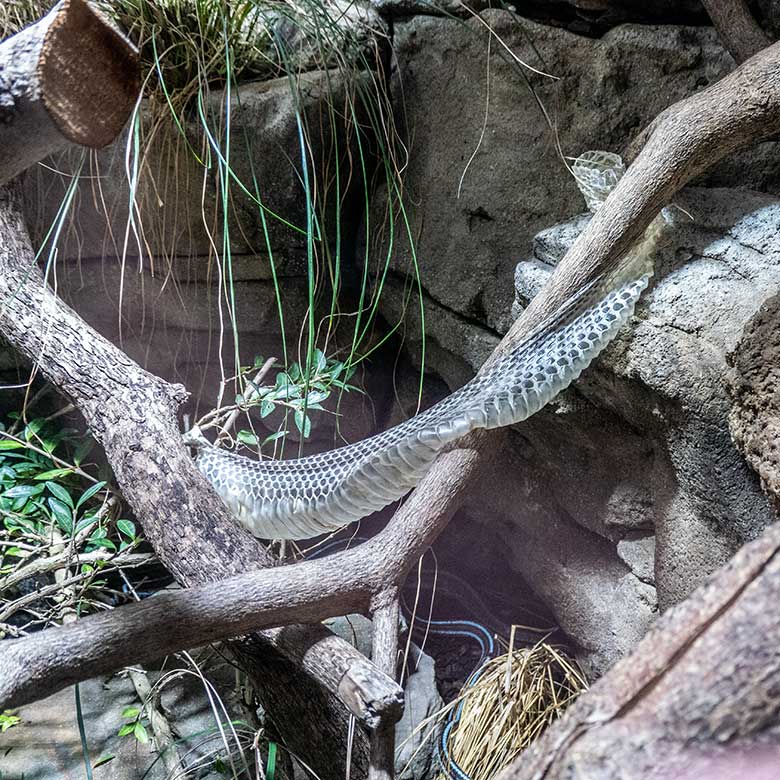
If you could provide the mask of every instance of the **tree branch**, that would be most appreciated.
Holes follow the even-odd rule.
[[[263,628],[301,621],[314,622],[337,615],[376,609],[375,649],[383,669],[394,673],[398,614],[397,601],[376,606],[376,598],[400,587],[413,565],[451,518],[447,508],[456,483],[444,481],[431,494],[415,493],[380,534],[357,548],[322,559],[242,574],[186,590],[161,593],[151,598],[103,614],[87,616],[66,627],[48,629],[21,640],[5,640],[0,658],[0,708],[14,707],[49,695],[72,683],[134,663],[150,661],[170,653]],[[480,477],[485,464],[470,451],[461,449],[441,456],[453,473],[466,474],[468,485]],[[388,696],[383,711],[363,716],[374,729],[385,720],[392,724],[402,712],[403,697],[399,688],[397,695]],[[364,687],[354,674],[339,681],[342,697],[354,712],[360,708],[355,703]],[[435,524],[428,521],[428,502],[440,509]],[[376,679],[376,670],[364,659],[360,671]]]
[[[0,44],[0,184],[5,183],[42,158],[72,143],[99,149],[113,141],[125,124],[139,93],[137,53],[134,46],[90,4],[82,0],[63,0],[43,19]]]
[[[780,622],[773,607],[780,597],[780,528],[771,526],[760,539],[743,547],[730,563],[697,589],[688,599],[663,615],[634,650],[577,700],[576,704],[503,774],[499,780],[554,780],[558,778],[587,778],[591,780],[637,780],[652,777],[726,777],[716,770],[721,760],[737,751],[744,770],[763,758],[762,751],[777,728],[777,692],[780,681]]]
[[[707,11],[715,27],[724,46],[732,56],[738,65],[760,51],[771,43],[771,39],[758,24],[752,15],[745,0],[702,0],[702,4]]]

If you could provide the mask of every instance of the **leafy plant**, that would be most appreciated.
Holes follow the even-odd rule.
[[[147,729],[149,722],[148,718],[144,717],[141,709],[134,706],[130,706],[125,708],[122,712],[122,717],[126,721],[118,730],[117,735],[121,737],[131,736],[144,745],[149,742],[149,737]]]
[[[240,428],[235,437],[237,444],[261,450],[263,446],[283,439],[289,432],[285,426],[289,416],[303,439],[308,438],[312,431],[312,412],[328,412],[322,405],[334,392],[361,391],[349,382],[356,370],[356,366],[348,366],[345,362],[326,357],[318,348],[314,354],[314,360],[308,368],[295,361],[287,370],[276,372],[274,384],[262,384],[274,362],[257,356],[252,366],[243,366],[239,378],[240,386],[245,389],[236,396],[233,404],[218,407],[198,421],[197,426],[201,432],[216,428],[220,430],[219,437],[226,438],[238,415],[242,414],[251,428]],[[262,421],[278,410],[285,412],[281,429],[261,439],[254,428],[251,417],[252,412],[256,412]]]
[[[8,425],[0,423],[0,594],[0,634],[21,635],[35,627],[61,621],[67,613],[90,611],[115,597],[107,576],[115,571],[152,561],[153,555],[134,552],[141,540],[132,521],[118,517],[120,503],[106,480],[94,477],[94,467],[84,462],[94,442],[68,428],[57,428],[43,417],[24,421],[18,413],[8,415]]]
[[[20,717],[14,714],[14,712],[10,710],[6,710],[1,712],[0,713],[0,733],[4,733],[11,728],[19,725],[22,721]]]

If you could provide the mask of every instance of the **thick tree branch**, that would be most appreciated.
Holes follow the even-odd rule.
[[[446,480],[426,495],[417,492],[399,511],[385,530],[360,547],[320,560],[310,561],[233,576],[217,583],[166,593],[107,613],[85,617],[69,626],[50,629],[20,640],[5,640],[0,658],[0,709],[19,705],[55,692],[74,682],[118,669],[130,663],[149,661],[166,654],[263,628],[297,622],[315,622],[331,616],[374,609],[378,620],[375,636],[376,659],[386,673],[394,672],[398,613],[397,600],[382,601],[377,607],[377,597],[392,593],[403,583],[408,572],[449,520],[450,495],[460,485]],[[471,451],[460,449],[441,456],[453,474],[466,475],[468,485],[479,478],[486,464]],[[399,688],[398,696],[384,689],[385,711],[366,718],[374,728],[380,725],[381,716],[392,713],[384,722],[400,717],[403,700]],[[354,711],[359,709],[353,702],[362,695],[362,682],[353,675],[341,679],[341,694]],[[432,525],[427,518],[431,502],[438,520]],[[370,668],[365,660],[359,671],[366,675]],[[374,686],[375,669],[370,667]]]
[[[717,770],[720,759],[738,754],[745,770],[765,758],[764,747],[776,742],[778,691],[780,687],[780,625],[774,608],[780,597],[780,529],[774,525],[758,540],[743,547],[730,562],[682,603],[662,616],[634,650],[576,702],[567,714],[502,775],[500,780],[586,780],[638,780],[649,777],[722,777]],[[771,754],[776,767],[777,751]]]
[[[216,581],[230,575],[272,566],[276,563],[258,541],[238,526],[195,467],[180,438],[175,409],[186,394],[181,386],[172,386],[144,371],[91,328],[47,288],[37,267],[16,197],[9,188],[0,189],[0,331],[8,341],[39,368],[80,409],[96,439],[102,444],[126,500],[132,507],[156,553],[182,584],[195,585]],[[274,696],[279,688],[277,701],[286,704],[279,712],[291,712],[291,699],[299,705],[298,719],[316,701],[320,711],[310,719],[316,723],[327,709],[329,721],[316,728],[316,737],[295,723],[276,722],[290,740],[301,739],[294,747],[324,770],[341,771],[333,760],[334,742],[346,720],[327,698],[313,693],[318,685],[333,697],[342,698],[342,689],[351,692],[346,703],[357,717],[369,724],[383,717],[386,706],[390,717],[396,717],[391,703],[401,694],[397,683],[375,671],[369,676],[365,659],[356,649],[318,625],[296,631],[276,630],[251,639],[241,653],[254,656],[254,669],[276,664],[277,674],[267,677],[259,689],[262,696]],[[365,744],[360,742],[358,755],[365,757]]]
[[[0,184],[8,181],[39,160],[71,143],[99,149],[114,140],[126,122],[139,93],[137,51],[91,4],[81,0],[63,0],[43,19],[0,44]]]
[[[738,64],[740,64],[754,55],[770,44],[771,40],[758,24],[752,15],[745,0],[702,0],[702,4],[707,11],[716,29],[723,44]]]

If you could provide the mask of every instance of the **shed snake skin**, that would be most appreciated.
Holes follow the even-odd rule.
[[[304,539],[332,532],[403,497],[423,477],[443,448],[475,429],[512,425],[530,417],[577,379],[631,317],[635,305],[652,274],[652,256],[663,221],[659,215],[622,262],[618,271],[581,289],[512,349],[487,365],[470,382],[425,411],[373,437],[337,449],[299,459],[259,461],[211,446],[196,429],[184,435],[187,443],[198,447],[197,465],[236,518],[256,536],[269,539]],[[625,170],[619,156],[604,152],[589,152],[576,159],[571,169],[591,211],[596,212]]]

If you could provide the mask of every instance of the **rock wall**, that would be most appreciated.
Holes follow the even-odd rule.
[[[780,212],[774,195],[780,191],[776,141],[733,156],[681,196],[666,246],[658,255],[656,279],[631,326],[570,393],[515,430],[500,480],[472,498],[440,542],[438,551],[477,581],[501,570],[500,581],[509,591],[527,581],[551,609],[591,673],[603,671],[640,638],[659,611],[681,599],[774,517],[755,477],[731,442],[728,425],[730,404],[723,386],[727,352],[735,345],[744,324],[780,286],[775,240]],[[454,390],[473,375],[585,225],[582,200],[560,157],[594,148],[620,151],[661,109],[718,79],[734,67],[711,28],[623,25],[595,39],[516,18],[504,11],[487,11],[468,21],[416,16],[395,24],[394,94],[405,119],[411,151],[406,174],[416,258],[402,236],[395,239],[392,280],[381,302],[389,319],[401,311],[418,263],[425,304],[426,371]],[[406,343],[412,356],[419,356],[423,329],[413,307],[407,307]],[[557,81],[523,69],[488,33],[490,25],[516,58],[557,77]],[[376,215],[386,206],[380,190],[372,205]]]

